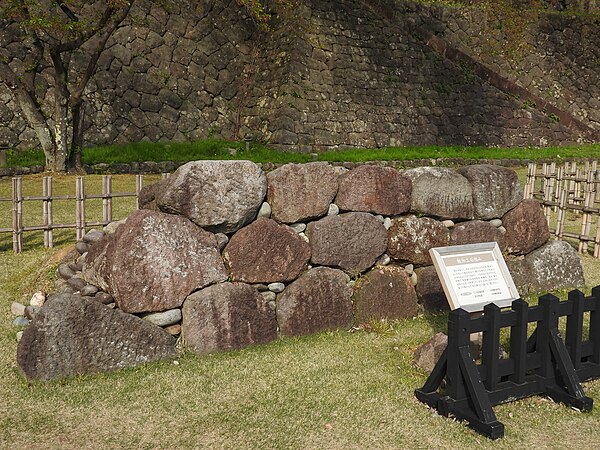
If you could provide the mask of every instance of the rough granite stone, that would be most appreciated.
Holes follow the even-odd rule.
[[[241,348],[253,344],[266,343],[277,339],[277,324],[275,314],[268,306],[263,296],[252,286],[242,283],[222,283],[205,288],[190,295],[186,300],[182,309],[182,333],[184,337],[185,344],[195,352],[201,354]]]
[[[281,225],[273,220],[265,218],[260,218],[240,230],[232,236],[223,253],[223,257],[229,268],[233,280],[249,283],[289,282],[297,278],[300,273],[305,269],[311,254],[310,245],[291,228],[286,225]]]
[[[28,380],[49,380],[82,374],[108,371],[127,367],[131,367],[155,360],[175,358],[176,352],[176,340],[158,327],[132,315],[111,309],[98,302],[66,294],[54,297],[42,307],[24,333],[17,350],[17,361]]]
[[[448,337],[444,333],[439,332],[428,341],[416,349],[413,362],[414,365],[428,373],[431,372],[447,346]]]
[[[315,264],[336,267],[352,272],[362,272],[374,265],[377,259],[385,252],[387,232],[381,222],[371,214],[358,212],[341,214],[337,216],[328,216],[318,221],[309,223],[306,231],[312,251],[311,261]]]
[[[507,252],[511,254],[523,255],[529,253],[547,242],[550,236],[547,220],[540,204],[537,200],[529,199],[522,201],[513,209],[503,216],[502,221],[506,231],[505,235],[507,248]]]
[[[341,210],[367,212],[375,214],[395,215],[404,213],[410,209],[411,203],[411,180],[394,168],[364,165],[356,168],[340,176],[338,192],[334,202]]]
[[[287,164],[267,174],[268,185],[267,200],[271,207],[271,218],[279,222],[290,224],[320,217],[326,215],[330,204],[334,199],[338,189],[338,176],[333,167],[326,163],[319,162],[304,164]]]
[[[457,172],[467,178],[472,187],[473,193],[474,218],[486,220],[497,218],[501,218],[505,213],[516,206],[523,199],[523,192],[516,173],[514,170],[502,166],[482,164],[483,165],[472,165],[460,167]]]
[[[138,198],[139,209],[159,210],[156,203],[156,198],[159,193],[164,189],[165,181],[166,180],[162,179],[153,183],[142,187],[139,193]]]
[[[471,186],[467,179],[452,169],[437,167],[421,167],[407,170],[403,173],[412,180],[412,199],[411,210],[416,213],[420,213],[441,218],[456,219],[473,219],[473,195]]]
[[[125,224],[121,225],[114,234],[106,236],[90,249],[83,272],[85,280],[99,287],[113,296],[119,308],[126,312],[137,313],[162,311],[179,307],[190,293],[211,284],[226,280],[228,275],[216,246],[216,240],[213,234],[203,230],[183,217],[147,210],[138,210],[131,214]]]
[[[183,215],[199,226],[211,232],[233,233],[254,219],[265,197],[267,185],[265,175],[255,163],[248,161],[222,161],[195,161],[182,165],[164,182],[161,191],[157,193],[156,202],[161,211]]]
[[[324,267],[318,267],[310,270],[288,286],[284,292],[277,298],[277,318],[281,335],[306,335],[325,330],[349,327],[352,323],[352,305],[351,301],[352,289],[349,285],[350,278],[341,270]]]
[[[417,276],[416,294],[420,302],[426,311],[432,311],[449,310],[449,304],[447,300],[441,283],[434,266],[427,266],[414,269]]]
[[[447,246],[449,243],[449,232],[447,228],[438,221],[428,217],[418,218],[413,215],[394,219],[388,233],[388,244],[387,253],[393,259],[407,261],[414,264],[423,265],[430,265],[432,262],[429,253],[430,248]]]
[[[490,242],[497,242],[501,252],[506,246],[506,242],[505,235],[496,227],[489,222],[485,221],[475,220],[473,221],[464,222],[453,227],[450,233],[450,245],[461,245]]]
[[[353,300],[354,322],[358,324],[365,323],[372,319],[399,319],[416,316],[417,312],[417,295],[408,274],[400,266],[388,266],[374,268],[358,280],[354,286]]]

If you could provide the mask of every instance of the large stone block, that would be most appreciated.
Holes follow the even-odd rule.
[[[309,238],[312,252],[311,259],[313,263],[327,266],[338,267],[351,272],[361,272],[373,266],[378,257],[385,253],[387,232],[381,221],[372,215],[367,213],[356,212],[326,217],[318,221],[309,223],[306,233]]]
[[[335,201],[340,210],[368,212],[376,214],[389,215],[396,215],[401,214],[409,210],[411,205],[411,180],[394,168],[364,165],[356,168],[340,176],[338,192]]]
[[[264,199],[267,185],[265,175],[257,165],[249,161],[194,161],[181,166],[166,180],[156,198],[156,204],[161,211],[183,215],[199,226],[211,232],[232,233],[248,223],[254,218]]]
[[[523,199],[523,192],[518,179],[516,172],[511,169],[499,166],[481,164],[483,165],[476,165],[464,166],[456,170],[462,175],[467,178],[472,187],[473,195],[474,218],[486,220],[502,217],[508,211],[516,206]]]
[[[226,280],[228,275],[217,248],[217,243],[214,235],[198,227],[183,217],[147,210],[141,210],[133,212],[124,224],[120,226],[114,234],[105,236],[101,241],[90,248],[83,271],[85,280],[102,288],[114,297],[119,308],[126,312],[143,312],[162,311],[179,307],[190,293],[208,285]]]
[[[508,253],[521,255],[529,253],[547,242],[550,236],[547,220],[540,204],[537,200],[529,199],[522,201],[502,218],[503,225],[506,230],[506,240]]]
[[[301,222],[326,215],[330,204],[335,198],[338,188],[338,176],[334,168],[326,163],[311,163],[307,164],[287,164],[267,174],[268,185],[267,200],[272,209],[271,218],[279,222],[288,223]]]
[[[82,374],[100,372],[135,366],[155,360],[172,358],[176,356],[175,339],[159,327],[132,315],[108,307],[97,301],[67,294],[53,295],[38,312],[24,333],[17,350],[17,362],[29,380],[49,380]]]
[[[224,251],[223,256],[229,267],[233,280],[250,283],[288,282],[294,280],[305,269],[311,254],[310,245],[290,227],[286,225],[280,225],[271,219],[261,218],[238,231],[231,239]]]
[[[449,310],[449,305],[440,280],[434,266],[425,266],[414,270],[417,276],[416,294],[420,302],[426,310],[430,311]]]
[[[268,306],[263,296],[252,286],[242,283],[221,283],[203,289],[192,294],[186,299],[182,309],[182,332],[185,344],[195,352],[201,354],[226,350],[239,349],[252,344],[267,343],[277,338],[277,324],[275,314]]]
[[[311,269],[290,285],[286,289],[277,299],[277,319],[281,334],[286,335],[306,335],[325,330],[349,327],[352,323],[352,305],[351,301],[352,289],[349,285],[350,278],[343,272],[339,270],[325,267],[319,267]]]
[[[467,179],[452,169],[436,167],[422,167],[404,171],[404,174],[412,180],[412,211],[442,218],[455,219],[473,219],[473,195],[471,186]]]
[[[496,227],[489,222],[485,221],[476,220],[457,224],[450,232],[450,245],[461,245],[491,242],[497,242],[500,249],[503,250],[506,246],[506,239],[504,234]]]
[[[429,248],[448,246],[450,237],[448,229],[439,221],[426,217],[421,218],[411,215],[394,219],[388,231],[388,236],[387,253],[392,259],[407,261],[414,264],[424,265],[428,265],[432,264],[431,258],[429,254]]]
[[[373,269],[357,281],[354,287],[353,301],[354,321],[358,324],[367,322],[372,319],[399,319],[416,316],[417,312],[417,296],[410,278],[402,267],[392,266],[378,267]]]
[[[583,270],[580,258],[576,250],[564,241],[550,241],[532,252],[523,259],[508,259],[507,264],[521,296],[531,293],[543,294],[556,289],[569,289],[583,287],[585,284]]]

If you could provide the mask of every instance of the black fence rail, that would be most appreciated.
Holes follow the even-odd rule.
[[[473,317],[461,308],[450,312],[448,328],[448,345],[424,386],[414,392],[416,397],[445,416],[452,415],[461,420],[466,420],[473,429],[493,439],[504,436],[504,425],[497,420],[492,407],[499,404],[538,394],[544,395],[582,411],[591,411],[594,401],[585,395],[580,382],[600,377],[600,286],[593,288],[591,296],[586,297],[578,290],[569,292],[567,300],[561,301],[551,294],[540,297],[538,306],[531,307],[521,299],[514,301],[510,310],[501,311],[495,304],[485,306],[483,316]],[[476,363],[470,351],[470,334],[483,331],[482,355],[480,363]],[[500,331],[510,327],[509,352],[508,359],[500,356]],[[560,317],[566,317],[566,331],[564,341],[559,332],[559,321]],[[528,323],[535,323],[535,330],[529,335]],[[589,328],[583,327],[589,320]],[[440,389],[444,380],[445,387]]]

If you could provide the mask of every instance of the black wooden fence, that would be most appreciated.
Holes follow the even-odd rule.
[[[485,306],[483,316],[473,317],[461,308],[450,312],[448,328],[448,345],[424,386],[415,391],[417,398],[446,416],[451,415],[466,421],[477,431],[493,439],[504,436],[504,425],[496,419],[492,406],[533,395],[542,394],[582,411],[590,411],[594,401],[585,395],[579,382],[600,377],[600,286],[593,288],[591,296],[585,297],[579,290],[571,291],[564,302],[551,294],[540,297],[538,306],[529,307],[525,301],[519,299],[514,301],[510,310],[501,311],[495,304]],[[484,332],[481,362],[477,364],[471,355],[469,345],[470,333]],[[500,329],[510,327],[509,356],[506,360],[500,356]],[[566,331],[564,341],[558,330],[560,317],[566,317]],[[536,323],[535,329],[529,336],[528,323]],[[444,392],[438,392],[445,380]],[[583,327],[589,320],[589,328]]]

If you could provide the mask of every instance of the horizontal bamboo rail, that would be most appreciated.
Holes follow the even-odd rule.
[[[102,180],[102,194],[87,194],[85,187],[85,177],[79,175],[75,180],[75,195],[53,195],[53,181],[51,176],[42,177],[42,195],[23,196],[23,185],[21,177],[12,178],[12,198],[0,198],[0,202],[12,202],[12,226],[8,228],[0,228],[0,233],[12,233],[13,239],[13,251],[20,254],[23,250],[23,232],[44,231],[44,246],[48,248],[52,247],[54,239],[53,230],[62,229],[76,229],[76,240],[82,239],[88,228],[107,225],[113,221],[113,198],[136,197],[136,209],[139,209],[139,195],[143,185],[143,175],[136,175],[136,187],[135,192],[113,192],[111,175],[103,175]],[[54,223],[53,207],[54,201],[76,201],[74,223]],[[23,210],[25,202],[42,202],[42,224],[26,226],[23,225]],[[91,199],[102,199],[102,220],[86,221],[86,201]],[[163,174],[163,178],[167,178],[169,174]]]

